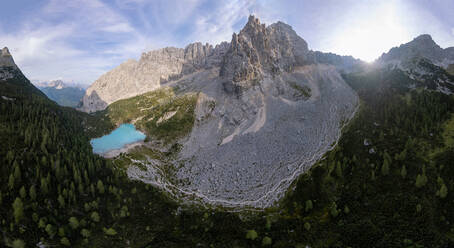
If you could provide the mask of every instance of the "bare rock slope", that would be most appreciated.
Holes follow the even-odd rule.
[[[239,34],[233,34],[231,43],[224,43],[213,48],[196,43],[184,49],[164,49],[144,54],[139,62],[127,62],[130,71],[141,70],[133,76],[140,86],[147,90],[162,87],[171,87],[178,94],[199,93],[194,113],[195,117],[194,125],[188,135],[178,141],[182,146],[176,157],[164,168],[160,162],[149,157],[141,161],[134,160],[135,164],[139,163],[144,166],[130,166],[127,173],[130,177],[156,185],[179,197],[187,199],[201,199],[205,202],[227,206],[241,206],[264,207],[269,206],[282,196],[296,177],[309,168],[327,151],[335,145],[340,135],[341,127],[353,116],[358,105],[358,98],[354,91],[345,83],[338,71],[356,60],[331,54],[324,59],[337,62],[340,67],[317,63],[317,54],[309,50],[306,42],[296,34],[290,26],[281,22],[266,26],[252,15]],[[108,73],[95,82],[87,94],[96,93],[106,104],[116,99],[105,97],[99,85],[104,82],[106,90],[116,87],[120,94],[134,95],[132,91],[123,92],[120,80],[107,80]],[[160,117],[156,116],[149,119],[158,118],[163,122],[172,120],[175,110]],[[102,105],[93,109],[88,101],[87,111],[102,109]],[[163,175],[162,170],[175,172]],[[139,115],[138,119],[144,121],[143,117]],[[116,70],[110,74],[119,74]]]
[[[79,109],[86,112],[94,112],[105,109],[108,105],[118,100],[125,99],[131,97],[159,88],[161,83],[173,80],[200,69],[209,68],[213,66],[219,66],[220,62],[220,57],[225,49],[226,44],[222,43],[214,48],[210,44],[195,43],[188,45],[185,49],[170,47],[143,53],[139,61],[131,59],[103,75],[88,88],[84,97],[82,107]]]

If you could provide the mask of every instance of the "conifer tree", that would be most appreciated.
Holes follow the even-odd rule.
[[[15,220],[16,223],[20,222],[20,221],[23,217],[24,214],[23,209],[23,203],[21,199],[22,198],[17,197],[13,203],[12,205],[13,209],[13,213]]]
[[[407,172],[406,167],[407,166],[403,165],[401,171],[401,176],[404,180],[406,178]]]
[[[385,176],[389,174],[389,164],[387,159],[385,157],[383,164],[381,168],[381,172],[383,176]]]

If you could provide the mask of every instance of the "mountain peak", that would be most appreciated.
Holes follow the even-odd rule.
[[[226,81],[225,87],[227,91],[237,90],[251,86],[251,82],[259,80],[266,74],[277,74],[283,71],[288,71],[295,66],[302,65],[309,61],[307,43],[300,37],[296,33],[289,25],[282,23],[278,23],[267,26],[264,24],[260,23],[259,19],[252,15],[250,15],[246,24],[238,34],[233,34],[229,49],[226,54],[222,63],[220,74]]]
[[[423,34],[421,35],[420,35],[415,38],[414,37],[414,41],[420,40],[421,41],[432,41],[433,43],[433,40],[430,34]]]
[[[1,51],[2,56],[11,56],[11,55],[8,48],[6,47],[4,47]]]
[[[9,50],[7,47],[4,47],[0,52],[0,66],[11,67],[17,67]]]
[[[260,33],[261,33],[265,34],[266,30],[266,26],[265,24],[261,24],[259,19],[254,16],[255,15],[250,15],[246,24],[243,28],[238,35],[252,36],[254,36]]]
[[[253,15],[250,15],[248,19],[248,21],[244,28],[249,27],[254,27],[259,26],[261,25],[260,20]]]
[[[416,44],[428,47],[439,47],[429,34],[422,34],[413,39],[409,44]]]
[[[448,59],[446,53],[432,38],[429,34],[423,34],[418,36],[409,42],[393,48],[387,53],[384,53],[379,59],[379,61],[384,62],[392,62],[394,63],[398,61],[406,63],[415,59],[416,58],[425,58],[436,64],[441,64],[444,60]]]

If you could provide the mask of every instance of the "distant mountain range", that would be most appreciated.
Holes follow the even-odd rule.
[[[79,106],[83,97],[85,93],[85,89],[83,87],[75,85],[70,85],[65,83],[61,80],[51,80],[53,81],[35,82],[34,83],[44,94],[57,103],[62,106],[72,107],[75,108]]]

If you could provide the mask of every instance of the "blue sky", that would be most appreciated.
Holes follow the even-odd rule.
[[[183,47],[191,42],[199,41],[215,44],[225,40],[230,41],[233,32],[238,32],[246,22],[249,14],[255,14],[263,23],[270,24],[279,20],[290,24],[301,37],[307,41],[311,49],[332,52],[344,55],[351,55],[365,60],[371,61],[394,46],[407,42],[420,34],[429,33],[441,47],[454,46],[454,18],[452,14],[454,7],[454,0],[296,0],[91,0],[15,0],[2,2],[0,10],[0,46],[9,46],[17,63],[29,79],[42,81],[56,79],[85,84],[90,84],[102,74],[130,58],[139,59],[142,52],[167,46]]]

